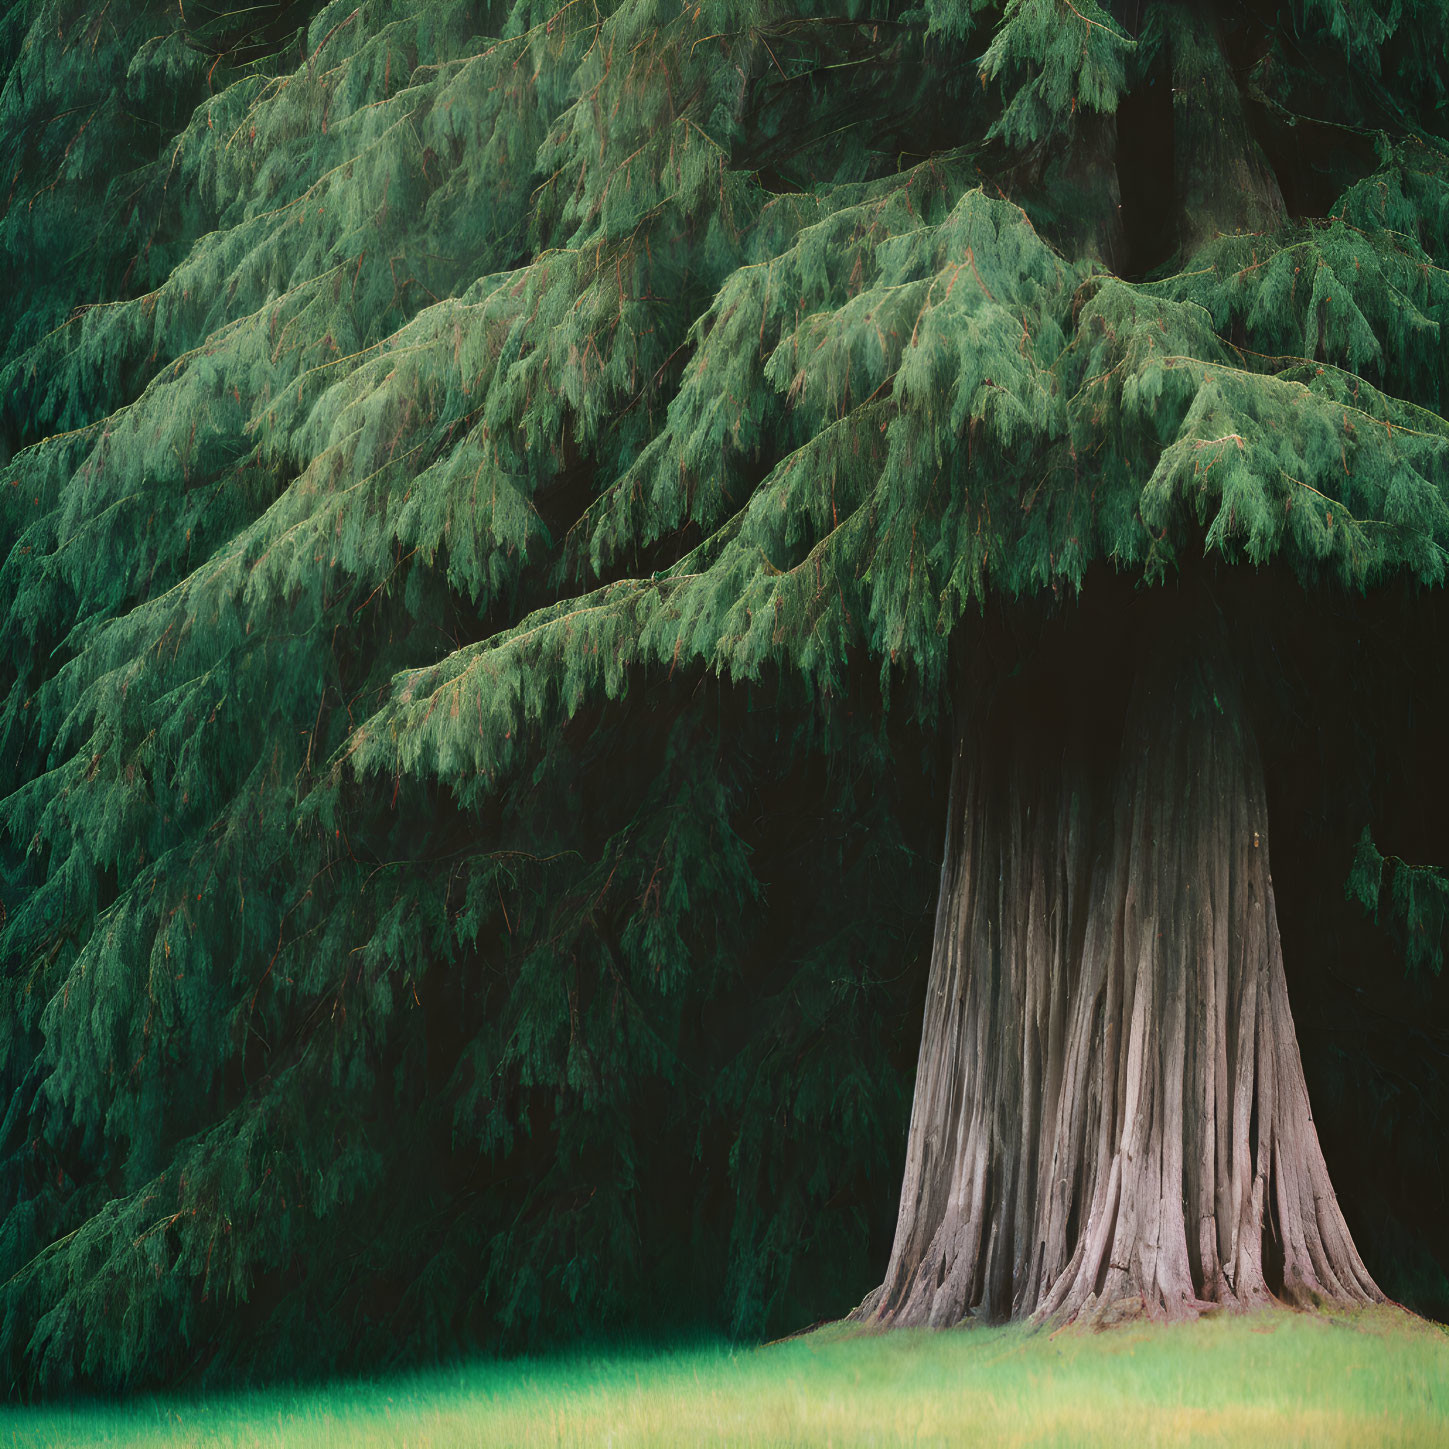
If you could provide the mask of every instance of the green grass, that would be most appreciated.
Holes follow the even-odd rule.
[[[1181,1325],[1049,1333],[1018,1328],[861,1335],[837,1327],[764,1348],[697,1347],[676,1351],[600,1351],[538,1359],[481,1362],[461,1368],[303,1390],[275,1389],[201,1398],[159,1395],[104,1407],[58,1405],[0,1412],[0,1446],[171,1446],[212,1444],[347,1449],[371,1446],[1060,1444],[1449,1445],[1449,1333],[1394,1309],[1323,1317],[1275,1313]]]

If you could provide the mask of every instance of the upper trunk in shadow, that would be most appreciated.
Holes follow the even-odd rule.
[[[1265,232],[1284,223],[1285,211],[1280,185],[1252,131],[1215,8],[1201,0],[1188,0],[1163,6],[1164,23],[1171,53],[1173,148],[1180,235],[1185,255],[1218,233]]]

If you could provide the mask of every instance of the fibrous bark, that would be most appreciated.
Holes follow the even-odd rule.
[[[1176,0],[1162,8],[1163,27],[1170,38],[1176,187],[1181,241],[1188,252],[1219,233],[1270,231],[1283,224],[1285,210],[1281,187],[1252,131],[1239,86],[1225,48],[1222,16],[1205,0]]]
[[[1289,1007],[1269,863],[1269,836],[1262,763],[1228,666],[1162,658],[1137,676],[1118,748],[1103,759],[1079,744],[1071,715],[1025,728],[1007,713],[959,738],[926,1010],[896,1237],[885,1281],[856,1314],[878,1324],[946,1326],[968,1318],[1194,1316],[1205,1308],[1381,1299],[1350,1238],[1318,1145]]]

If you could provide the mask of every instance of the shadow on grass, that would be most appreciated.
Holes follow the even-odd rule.
[[[1107,1331],[1016,1326],[880,1333],[838,1323],[757,1348],[698,1342],[678,1349],[597,1347],[540,1358],[486,1361],[383,1379],[195,1397],[147,1396],[108,1406],[59,1404],[0,1413],[0,1444],[148,1446],[215,1444],[340,1449],[344,1446],[615,1445],[1223,1444],[1332,1445],[1449,1443],[1449,1332],[1396,1308],[1313,1315],[1276,1311],[1175,1325],[1136,1324]]]

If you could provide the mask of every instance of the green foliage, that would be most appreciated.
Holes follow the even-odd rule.
[[[1449,923],[1449,876],[1440,868],[1410,865],[1394,857],[1384,857],[1375,845],[1368,827],[1364,827],[1344,891],[1390,933],[1410,973],[1426,969],[1438,976],[1443,964],[1446,927]]]
[[[677,1314],[756,1334],[846,1307],[892,1214],[938,821],[933,738],[981,619],[1010,599],[1076,594],[1095,566],[1152,582],[1203,553],[1335,588],[1444,579],[1449,443],[1443,412],[1449,175],[1437,125],[1445,18],[1437,4],[1254,14],[1236,32],[1250,66],[1180,15],[1141,34],[1095,4],[738,3],[281,4],[238,12],[32,1],[5,12],[0,126],[5,172],[0,388],[0,746],[11,771],[0,811],[1,1351],[15,1392],[445,1350]],[[1199,159],[1180,247],[1144,279],[1115,276],[1095,196],[1116,113],[1191,36],[1202,111],[1259,117],[1267,158],[1310,199],[1246,224]]]
[[[1080,108],[1112,113],[1126,82],[1126,63],[1134,45],[1111,15],[1092,0],[1076,4],[1066,0],[1009,0],[981,64],[982,81],[1002,81],[1004,105],[989,134],[1017,147],[1037,143],[1066,131]]]

